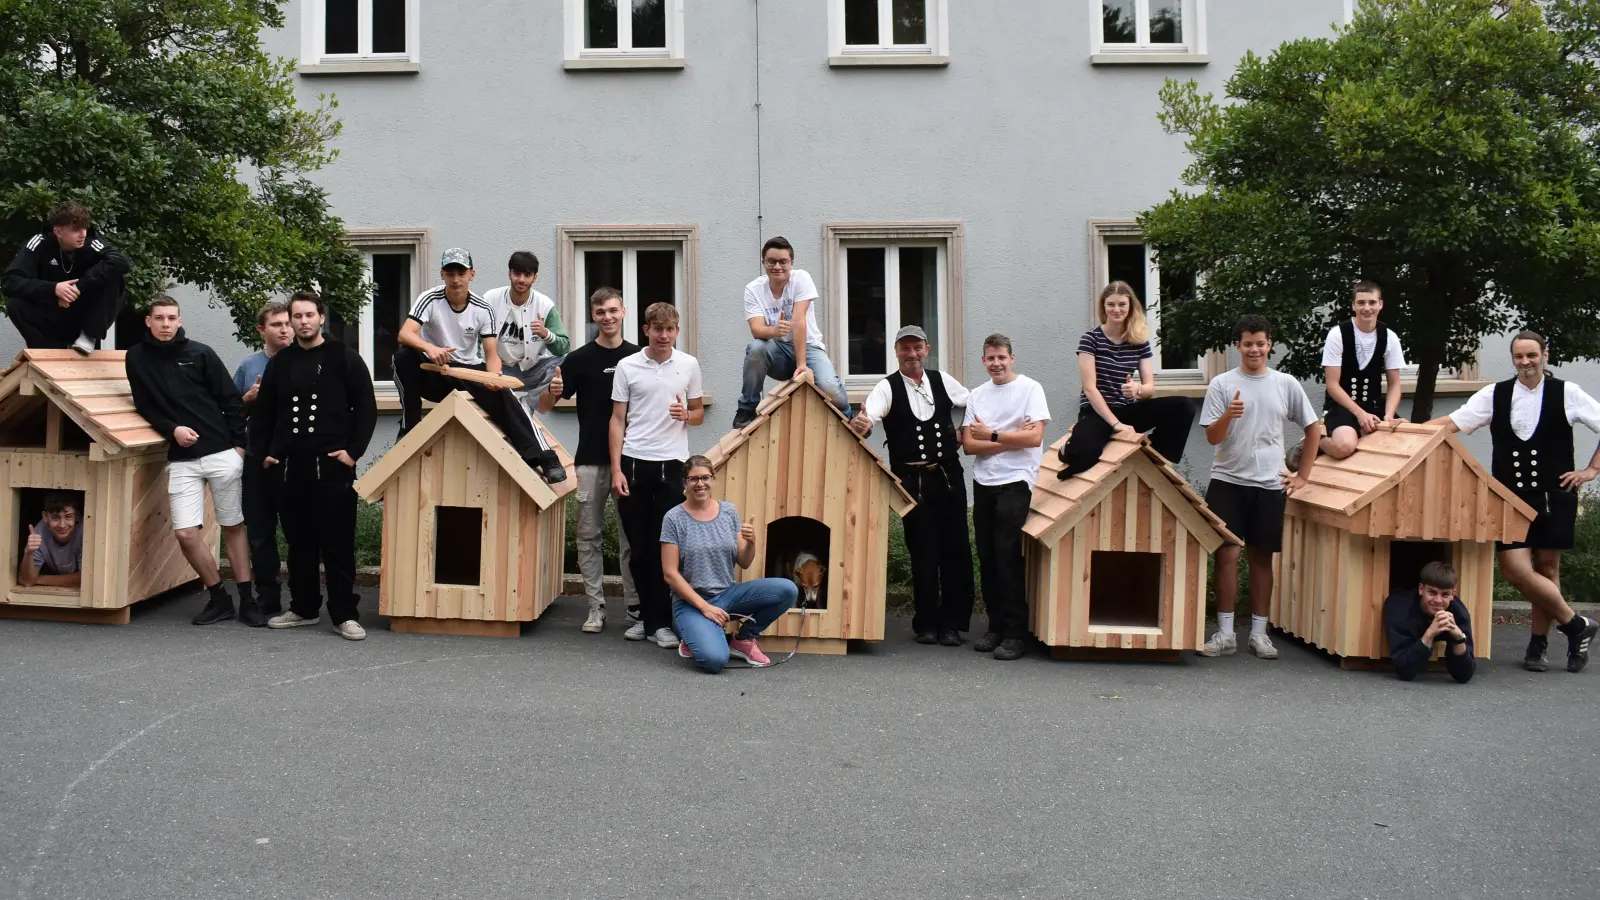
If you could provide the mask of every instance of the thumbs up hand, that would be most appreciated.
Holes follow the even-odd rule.
[[[774,331],[774,337],[780,340],[789,335],[792,329],[792,325],[787,311],[781,311],[778,321],[773,327]]]
[[[1236,391],[1227,409],[1226,414],[1227,418],[1232,419],[1237,419],[1244,413],[1245,405],[1240,391]]]
[[[682,400],[681,395],[675,395],[673,403],[669,407],[669,417],[678,421],[686,421],[688,417],[688,411]]]
[[[756,532],[754,524],[754,516],[748,516],[742,524],[740,530],[740,538],[746,542],[753,542],[756,538]]]
[[[249,390],[244,393],[242,399],[245,404],[251,404],[255,402],[257,398],[261,381],[260,375],[257,377]]]
[[[560,367],[556,366],[553,377],[546,390],[554,396],[559,397],[564,393],[564,382],[562,376]]]
[[[546,326],[543,318],[536,317],[530,321],[530,330],[533,335],[541,340],[548,340],[549,336],[549,332]]]
[[[1138,400],[1141,386],[1140,382],[1136,381],[1134,373],[1130,372],[1127,376],[1122,386],[1122,392],[1125,398]]]
[[[29,528],[29,533],[26,544],[26,552],[31,554],[39,550],[42,546],[42,537],[37,526]]]

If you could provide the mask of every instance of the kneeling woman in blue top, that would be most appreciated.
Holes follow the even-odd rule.
[[[712,488],[715,477],[710,459],[693,455],[685,465],[685,502],[666,513],[661,530],[662,571],[673,596],[673,620],[680,639],[679,656],[694,659],[706,672],[719,673],[733,655],[758,668],[771,664],[755,642],[758,635],[797,601],[798,589],[792,580],[769,577],[735,584],[734,567],[749,568],[755,553],[755,528],[753,519],[741,524],[735,504],[713,500]],[[732,615],[744,621],[733,640],[727,639],[724,628]]]

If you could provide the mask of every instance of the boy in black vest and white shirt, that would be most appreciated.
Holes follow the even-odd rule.
[[[1363,280],[1355,285],[1352,306],[1354,317],[1330,329],[1323,352],[1326,392],[1324,421],[1326,434],[1321,440],[1321,451],[1337,459],[1346,458],[1355,452],[1359,437],[1372,433],[1380,422],[1395,421],[1402,394],[1401,370],[1405,364],[1399,337],[1379,321],[1378,316],[1383,307],[1381,289],[1374,282]]]

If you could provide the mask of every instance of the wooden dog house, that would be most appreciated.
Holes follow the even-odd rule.
[[[1382,659],[1389,655],[1382,624],[1382,604],[1391,590],[1415,587],[1420,567],[1431,560],[1450,561],[1460,574],[1459,597],[1473,619],[1476,655],[1490,657],[1495,541],[1515,542],[1524,538],[1536,512],[1495,479],[1453,433],[1436,425],[1402,424],[1361,438],[1356,452],[1343,461],[1320,456],[1312,469],[1309,484],[1287,501],[1282,551],[1275,559],[1275,584],[1269,620],[1281,630],[1345,659]]]
[[[1115,435],[1092,468],[1062,481],[1057,475],[1065,467],[1055,452],[1045,453],[1024,528],[1027,588],[1032,632],[1061,658],[1144,657],[1177,660],[1181,651],[1198,649],[1204,642],[1207,559],[1220,545],[1241,543],[1143,435]],[[1057,451],[1069,439],[1063,436],[1051,449]]]
[[[173,537],[168,501],[166,441],[135,411],[121,351],[98,351],[87,357],[70,350],[24,350],[0,376],[0,518],[0,582],[4,589],[0,617],[126,624],[131,605],[196,579]],[[56,490],[81,492],[84,537],[80,587],[20,587],[16,578],[28,528],[39,520],[43,493]],[[215,553],[220,533],[208,500],[204,533]]]
[[[505,637],[518,637],[521,623],[536,619],[561,592],[566,518],[563,498],[576,488],[576,474],[571,458],[547,431],[546,439],[568,472],[568,479],[550,486],[524,462],[467,393],[455,390],[436,406],[354,485],[358,494],[370,502],[382,499],[383,515],[379,612],[389,617],[391,631]]]
[[[735,502],[742,517],[754,516],[757,524],[756,566],[738,574],[741,581],[764,577],[792,577],[797,554],[810,553],[822,561],[824,573],[816,609],[792,609],[767,629],[761,642],[766,649],[787,651],[798,642],[800,652],[844,654],[848,640],[883,640],[885,626],[889,514],[906,515],[916,504],[885,464],[849,427],[847,421],[806,374],[777,386],[762,402],[752,423],[725,436],[708,454],[718,475],[714,492],[717,499]]]

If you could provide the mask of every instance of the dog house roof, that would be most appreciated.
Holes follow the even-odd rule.
[[[21,352],[12,365],[0,373],[0,417],[9,401],[19,395],[42,394],[87,433],[102,453],[113,454],[126,449],[140,449],[165,445],[165,441],[135,409],[124,365],[125,351],[99,350],[86,357],[72,350],[27,349]]]
[[[563,467],[568,470],[568,479],[554,485],[547,484],[512,448],[500,430],[464,391],[453,391],[353,485],[358,494],[370,502],[375,501],[391,479],[407,464],[412,461],[451,423],[458,423],[543,511],[576,489],[576,474],[572,459],[554,437],[535,419]]]
[[[1320,456],[1311,471],[1308,485],[1289,500],[1329,524],[1373,537],[1461,541],[1522,541],[1536,512],[1492,476],[1452,431],[1438,425],[1405,423],[1360,438],[1356,452],[1342,461]]]
[[[1168,461],[1152,448],[1144,435],[1114,435],[1102,451],[1099,461],[1091,468],[1064,480],[1057,476],[1065,467],[1056,452],[1044,453],[1024,532],[1048,546],[1055,543],[1127,478],[1142,470],[1146,476],[1142,479],[1164,506],[1185,520],[1185,525],[1210,553],[1223,543],[1242,544]],[[1069,437],[1064,436],[1051,446],[1051,451],[1059,451]]]
[[[904,489],[899,479],[892,472],[885,461],[866,444],[865,440],[850,429],[847,419],[816,386],[811,373],[807,373],[780,384],[767,395],[758,407],[755,419],[741,429],[731,431],[705,454],[719,471],[732,455],[747,444],[751,437],[766,426],[777,412],[792,401],[808,393],[830,412],[840,432],[858,446],[861,453],[870,458],[891,487],[890,504],[895,513],[903,516],[916,506],[916,502]]]

